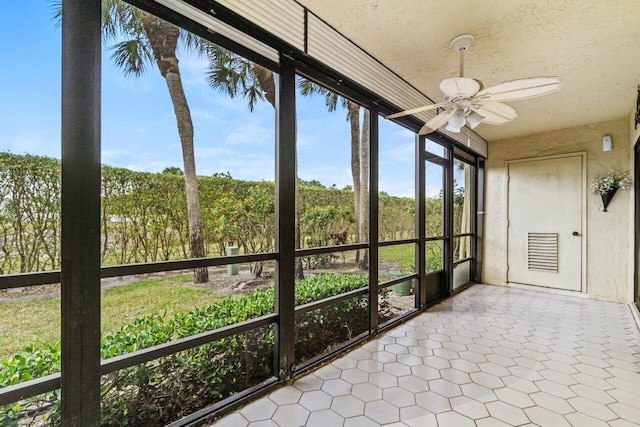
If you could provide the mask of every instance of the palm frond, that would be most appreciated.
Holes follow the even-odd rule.
[[[62,0],[54,0],[50,2],[51,17],[54,21],[54,24],[56,28],[57,28],[61,27],[62,21]]]
[[[113,51],[112,59],[116,67],[120,68],[125,75],[132,75],[139,76],[146,71],[147,64],[153,60],[152,53],[148,43],[143,39],[131,39],[117,43],[109,49]]]
[[[207,51],[209,66],[206,75],[206,79],[212,88],[217,89],[226,93],[233,99],[240,93],[244,94],[247,90],[248,86],[248,75],[250,72],[248,69],[249,61],[219,46],[208,44]],[[254,107],[250,105],[251,110]]]
[[[121,0],[102,0],[102,35],[105,40],[124,38],[139,38],[139,34],[144,34],[144,30],[142,26],[142,12],[137,8]]]
[[[247,100],[250,111],[254,111],[253,110],[257,101],[261,101],[265,100],[265,95],[256,79],[252,85],[247,86],[243,92],[243,97]]]
[[[334,92],[330,91],[326,91],[328,92],[325,95],[325,103],[329,112],[332,112],[336,110],[338,103],[339,99],[344,101],[344,98],[339,96],[339,95]],[[343,108],[346,104],[344,103],[346,102],[342,102]]]
[[[196,53],[200,57],[204,57],[208,52],[210,42],[196,35],[185,30],[181,29],[180,31],[181,47],[185,47],[184,48],[186,52],[191,52]]]
[[[298,89],[303,96],[309,96],[315,94],[324,95],[325,99],[325,104],[329,112],[335,111],[339,101],[343,107],[346,106],[346,99],[334,92],[314,82],[307,79],[302,78],[297,81]]]

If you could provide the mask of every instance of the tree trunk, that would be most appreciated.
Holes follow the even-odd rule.
[[[143,12],[143,25],[161,75],[165,78],[174,109],[182,148],[186,194],[189,235],[191,254],[192,258],[200,258],[205,256],[204,245],[203,241],[198,188],[194,154],[194,131],[190,111],[182,83],[176,53],[179,31],[177,27],[152,15]],[[196,268],[194,272],[194,283],[204,283],[209,281],[207,268]]]
[[[357,243],[361,242],[360,237],[360,206],[361,188],[360,177],[361,173],[360,156],[360,129],[359,112],[360,106],[353,102],[347,100],[348,115],[351,133],[351,170],[353,182],[355,224],[356,234]],[[356,251],[356,262],[360,263],[360,251]]]
[[[253,71],[258,80],[261,88],[264,92],[265,97],[270,104],[276,109],[276,90],[275,81],[273,75],[271,71],[259,65],[254,63],[253,66]]]
[[[369,165],[370,119],[370,113],[368,109],[364,109],[360,142],[360,196],[360,212],[359,233],[361,242],[369,241],[368,231],[369,233]],[[363,255],[359,263],[359,268],[364,270],[368,269],[368,250],[365,250]]]

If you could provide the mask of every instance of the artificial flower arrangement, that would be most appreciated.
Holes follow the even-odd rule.
[[[610,169],[606,175],[594,178],[591,184],[591,189],[593,194],[605,194],[615,189],[630,189],[632,184],[631,178],[628,172],[615,169]]]
[[[596,195],[601,195],[603,202],[604,212],[607,212],[607,207],[618,189],[631,189],[632,185],[632,181],[629,172],[622,171],[617,169],[610,169],[607,174],[593,179],[591,186],[592,193]]]

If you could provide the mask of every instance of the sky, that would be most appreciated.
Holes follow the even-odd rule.
[[[0,15],[0,52],[3,64],[0,82],[0,150],[60,158],[60,104],[61,32],[53,18],[52,2],[48,0],[6,0]],[[181,50],[178,54],[182,79],[194,126],[194,145],[197,174],[229,173],[235,178],[247,180],[275,180],[275,111],[266,101],[260,102],[252,113],[243,98],[231,99],[228,95],[210,87],[205,80],[206,61]],[[142,77],[126,76],[112,62],[111,40],[103,44],[102,79],[102,164],[140,171],[160,172],[167,167],[176,166],[182,168],[182,157],[175,117],[166,85],[155,64],[150,64]],[[322,96],[297,97],[297,136],[299,177],[304,180],[319,180],[323,185],[341,188],[351,184],[349,125],[343,107],[328,113]],[[380,162],[379,189],[395,196],[414,197],[414,134],[399,125],[381,119],[379,127],[380,139]],[[437,194],[442,187],[434,169],[427,179],[427,194]]]

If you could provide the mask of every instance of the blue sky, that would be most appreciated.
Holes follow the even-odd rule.
[[[1,81],[0,150],[21,154],[25,153],[60,157],[60,32],[52,18],[51,2],[44,0],[10,0],[4,4],[0,18],[0,38],[5,41],[0,48],[4,64]],[[218,172],[229,172],[235,178],[251,180],[274,180],[274,153],[275,113],[270,104],[261,101],[251,113],[244,99],[234,99],[209,87],[205,80],[206,61],[183,52],[179,56],[183,82],[194,124],[197,174],[208,175]],[[102,74],[102,161],[106,164],[141,171],[158,172],[169,166],[183,166],[175,118],[165,82],[153,63],[142,77],[126,76],[112,64],[108,44],[104,46]],[[315,179],[328,186],[336,184],[339,188],[352,184],[350,168],[349,128],[344,108],[327,113],[322,96],[304,97],[300,96],[297,103],[298,117],[298,148],[299,176],[306,180]],[[414,134],[395,124],[380,120],[380,189],[394,195],[414,196]]]

